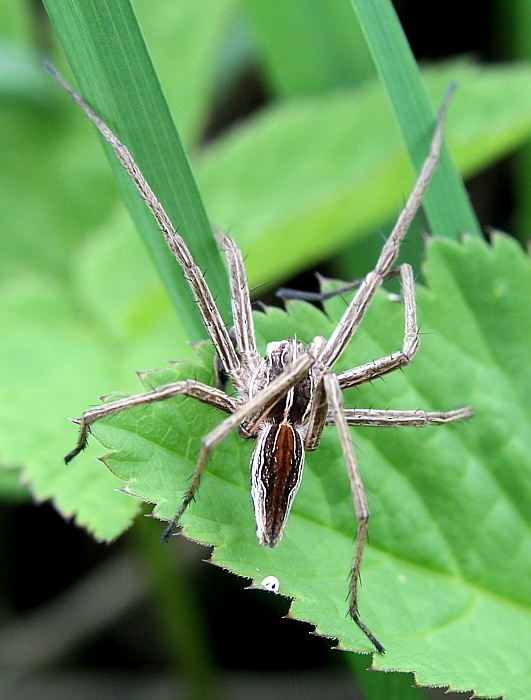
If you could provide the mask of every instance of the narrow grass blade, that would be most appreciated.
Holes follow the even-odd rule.
[[[211,228],[197,189],[187,158],[176,131],[129,0],[46,0],[45,4],[84,97],[132,151],[139,166],[202,268],[207,270],[208,282],[221,307],[222,314],[227,318],[229,305],[226,291],[226,274],[211,234]],[[206,335],[190,291],[178,266],[150,214],[111,152],[110,159],[123,195],[179,314],[185,321],[192,340],[201,340]]]
[[[371,0],[351,0],[358,16],[377,69],[387,92],[406,144],[415,172],[419,172],[430,142],[434,123],[434,111],[422,82],[419,70],[390,0],[380,0],[377,4]],[[439,165],[433,181],[424,198],[423,206],[430,223],[431,230],[439,235],[455,238],[464,232],[480,235],[480,229],[460,176],[452,162],[447,149],[443,148]]]

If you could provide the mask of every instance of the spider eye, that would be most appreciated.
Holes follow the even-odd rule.
[[[296,339],[295,338],[267,343],[266,354],[269,361],[272,366],[277,366],[283,369],[296,359],[301,354],[305,351],[304,345]]]

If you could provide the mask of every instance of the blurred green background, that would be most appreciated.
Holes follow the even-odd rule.
[[[187,324],[179,320],[126,211],[91,125],[46,74],[40,63],[46,57],[67,73],[68,68],[45,10],[39,2],[13,0],[0,6],[0,334],[0,484],[3,556],[0,635],[0,697],[78,698],[265,697],[361,697],[374,698],[443,697],[439,691],[410,690],[412,675],[372,678],[363,670],[370,662],[334,653],[326,640],[309,635],[306,624],[281,619],[289,603],[257,591],[243,591],[242,581],[202,562],[209,552],[178,537],[170,548],[157,548],[160,526],[141,518],[118,542],[105,547],[69,521],[73,518],[93,531],[99,527],[90,520],[102,489],[119,486],[99,463],[86,472],[87,458],[67,471],[60,462],[76,435],[66,416],[77,416],[102,393],[139,390],[133,370],[159,367],[167,359],[192,359]],[[172,114],[188,154],[211,221],[231,232],[243,249],[255,298],[273,302],[271,291],[281,285],[315,288],[313,270],[351,280],[369,270],[383,233],[389,230],[413,179],[397,130],[348,0],[262,3],[258,0],[137,1],[133,4]],[[531,156],[526,141],[531,133],[531,73],[528,65],[513,61],[528,58],[531,27],[529,2],[460,3],[434,2],[422,7],[411,0],[394,3],[412,50],[425,69],[429,91],[438,103],[452,77],[460,84],[448,122],[448,140],[460,168],[469,177],[468,188],[480,225],[512,232],[524,247],[529,239]],[[420,215],[407,243],[407,258],[419,264],[426,222]],[[131,518],[130,498],[116,493],[114,529],[124,528]],[[88,456],[101,455],[101,447],[91,445]],[[312,144],[303,161],[300,143]],[[65,519],[46,500],[52,497]],[[481,69],[503,61],[489,72]]]

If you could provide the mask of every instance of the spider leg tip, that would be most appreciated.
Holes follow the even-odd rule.
[[[173,533],[172,532],[172,528],[166,528],[160,537],[160,540],[164,543],[168,543],[170,537]]]
[[[65,465],[68,465],[81,450],[80,449],[76,448],[70,452],[64,457],[64,461]]]
[[[385,648],[378,640],[366,625],[360,619],[357,607],[349,610],[351,618],[354,622],[365,635],[368,639],[373,645],[378,653],[385,654]]]
[[[178,523],[178,519],[173,519],[168,525],[165,529],[160,537],[160,540],[165,543],[169,542],[171,536],[179,534],[181,529]]]

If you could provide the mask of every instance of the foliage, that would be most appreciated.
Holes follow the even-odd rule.
[[[419,684],[447,685],[456,690],[474,689],[478,695],[524,697],[530,680],[515,662],[530,624],[528,585],[531,542],[529,535],[529,446],[530,328],[514,322],[529,315],[531,261],[508,238],[497,235],[493,247],[470,237],[460,244],[440,239],[431,240],[425,269],[428,288],[418,288],[419,313],[423,332],[421,351],[406,372],[391,375],[384,381],[348,392],[348,405],[435,410],[471,401],[477,414],[468,424],[422,429],[358,429],[354,438],[372,513],[369,545],[365,554],[360,604],[364,620],[389,651],[373,661],[375,669],[414,671]],[[339,444],[333,428],[328,429],[317,452],[308,455],[304,479],[282,543],[274,551],[257,547],[248,484],[250,445],[234,434],[212,454],[197,497],[183,517],[184,535],[215,547],[213,562],[251,579],[256,587],[267,574],[279,577],[281,593],[295,598],[289,615],[315,623],[318,633],[339,639],[341,648],[371,651],[370,645],[345,614],[354,525],[353,507]],[[155,514],[170,519],[178,507],[193,471],[201,438],[221,420],[216,411],[180,398],[145,408],[131,410],[94,424],[94,433],[110,451],[105,460],[112,472],[125,482],[125,491],[157,506]],[[270,339],[296,336],[307,343],[316,332],[328,336],[344,308],[344,298],[327,303],[327,316],[304,302],[290,302],[287,314],[274,308],[255,316],[261,348]],[[402,308],[380,293],[362,328],[340,362],[340,370],[385,354],[401,344]],[[142,377],[146,388],[189,377],[212,382],[212,352],[202,349],[203,364],[183,364]]]
[[[381,666],[417,670],[419,682],[476,688],[477,693],[523,697],[523,663],[514,648],[524,635],[525,577],[529,458],[525,419],[529,416],[528,341],[526,328],[529,270],[527,257],[502,237],[492,249],[469,240],[463,246],[433,242],[426,267],[428,290],[419,289],[423,337],[421,354],[407,373],[350,395],[351,401],[384,406],[442,408],[470,401],[479,413],[468,425],[420,431],[357,431],[355,438],[373,513],[362,591],[362,612],[390,649]],[[135,476],[128,489],[161,504],[158,513],[170,517],[192,469],[198,437],[220,418],[193,403],[194,424],[183,455],[151,446],[161,472],[132,473],[117,452],[108,460],[118,477],[85,456],[65,470],[60,457],[72,447],[73,430],[64,417],[78,415],[99,393],[139,390],[132,368],[159,367],[167,357],[194,363],[143,376],[150,384],[181,372],[209,378],[210,359],[199,365],[186,339],[195,323],[179,321],[120,207],[89,126],[39,67],[31,50],[16,50],[6,43],[3,47],[1,130],[6,135],[0,155],[0,196],[5,234],[1,239],[0,445],[6,478],[0,484],[4,498],[14,498],[13,472],[19,467],[36,500],[52,499],[58,510],[102,539],[113,539],[131,523],[140,503],[115,489]],[[198,143],[213,106],[247,58],[248,41],[233,0],[204,3],[160,1],[154,14],[150,2],[135,5],[182,139],[191,157],[210,219],[235,235],[245,252],[252,285],[276,285],[287,276],[358,243],[356,254],[378,238],[367,235],[393,217],[412,179],[381,89],[356,61],[343,2],[328,2],[315,15],[300,1],[279,37],[273,1],[268,14],[259,0],[244,2],[272,95],[271,103],[200,150]],[[269,553],[256,547],[246,476],[249,446],[232,437],[217,451],[185,527],[190,536],[219,545],[214,560],[258,581],[257,569],[280,576],[283,593],[294,595],[293,614],[312,621],[348,648],[367,648],[344,616],[344,594],[353,538],[352,514],[334,435],[329,434],[318,454],[309,457],[306,476],[283,545]],[[148,54],[127,2],[48,2],[83,92],[133,150],[179,227],[187,216],[203,216],[202,223],[183,226],[223,308],[228,306],[222,266],[210,240],[201,204],[181,197],[175,186],[175,133]],[[486,68],[463,60],[422,70],[433,104],[438,105],[451,79],[459,82],[446,127],[447,140],[461,171],[469,176],[522,143],[531,131],[530,67],[525,64]],[[381,296],[345,362],[352,365],[399,345],[402,313]],[[262,339],[298,332],[303,340],[330,329],[330,320],[303,304],[292,304],[287,317],[277,310],[256,318]],[[142,433],[150,419],[127,414],[94,430],[107,444],[145,455]],[[426,110],[407,149],[422,154],[433,124]],[[335,63],[315,85],[300,68],[303,55],[316,72],[333,49]],[[404,129],[416,108],[389,95]],[[157,245],[158,233],[140,207],[134,215],[137,225],[151,229],[148,246]],[[376,58],[381,73],[403,62],[385,51]],[[12,5],[0,9],[0,26],[18,26]],[[329,586],[334,596],[321,617],[314,602]],[[452,215],[444,179],[432,188]],[[307,39],[322,26],[331,28],[322,46]],[[383,45],[364,25],[374,55]],[[81,5],[93,20],[79,23],[75,8]],[[158,410],[175,423],[172,403]],[[337,299],[326,308],[333,319],[341,302]],[[285,60],[282,84],[277,70],[281,53]],[[413,239],[408,239],[406,255],[415,257]],[[315,576],[324,561],[327,575]],[[189,435],[185,424],[174,435]],[[102,452],[92,443],[89,456]]]

